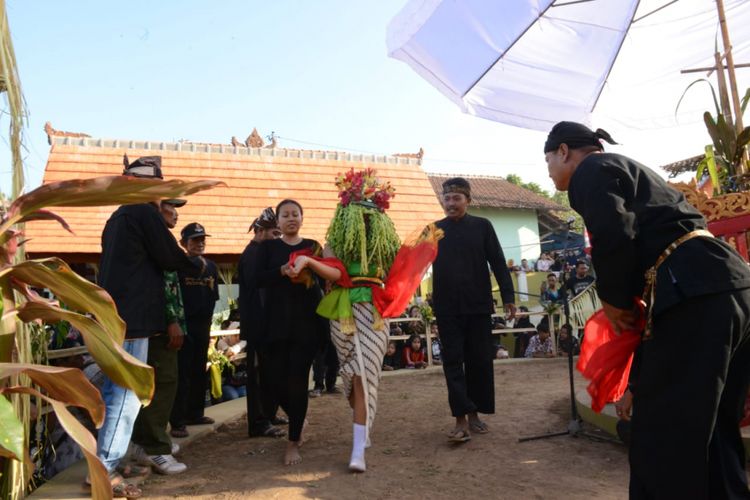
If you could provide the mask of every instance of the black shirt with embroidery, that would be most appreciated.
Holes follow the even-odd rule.
[[[707,227],[704,218],[679,192],[671,187],[652,170],[624,156],[610,153],[590,154],[580,163],[570,180],[568,194],[571,207],[582,216],[590,236],[592,247],[592,262],[596,271],[598,295],[605,301],[619,308],[628,309],[632,307],[634,297],[641,296],[645,282],[644,275],[668,246],[686,233]],[[658,269],[655,303],[653,309],[654,316],[687,298],[750,287],[750,272],[746,263],[729,245],[718,239],[708,238],[695,238],[680,245]]]
[[[466,214],[458,220],[445,218],[437,222],[436,226],[444,231],[444,236],[438,243],[438,255],[433,264],[433,309],[437,315],[492,314],[494,309],[490,277],[490,267],[498,283],[503,303],[514,303],[514,289],[503,251],[490,221],[484,218]]]
[[[218,271],[215,263],[209,259],[205,259],[206,264],[205,269],[200,275],[194,277],[179,273],[181,293],[182,292],[186,323],[201,324],[210,323],[212,318],[216,301],[219,299],[218,282]]]

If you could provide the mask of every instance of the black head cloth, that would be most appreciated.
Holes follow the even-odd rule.
[[[604,140],[610,144],[617,144],[607,131],[600,129],[593,131],[586,126],[575,122],[563,121],[556,124],[550,132],[544,146],[544,152],[556,151],[562,143],[567,144],[569,149],[578,149],[590,146],[595,146],[601,150],[603,147],[600,140]]]

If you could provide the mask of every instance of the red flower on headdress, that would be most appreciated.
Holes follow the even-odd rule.
[[[336,179],[336,185],[339,190],[339,196],[341,205],[345,207],[354,202],[368,202],[374,204],[380,211],[384,211],[390,207],[390,199],[395,196],[395,189],[391,186],[389,182],[381,183],[376,174],[376,170],[369,168],[355,172],[353,168],[344,174],[339,174]]]

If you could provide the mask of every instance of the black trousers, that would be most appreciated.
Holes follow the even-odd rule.
[[[246,348],[248,377],[246,383],[246,396],[248,429],[248,436],[254,436],[261,435],[272,423],[272,419],[277,414],[278,402],[272,389],[271,385],[273,374],[268,358],[268,353],[265,346],[248,344]]]
[[[494,391],[494,379],[493,360],[495,352],[493,345],[491,332],[492,326],[490,314],[480,314],[476,315],[455,315],[437,316],[437,320],[442,348],[441,352],[443,369],[447,384],[449,403],[453,417],[459,417],[475,412],[490,414],[495,412]]]
[[[289,340],[287,341],[279,341],[268,344],[267,349],[268,360],[270,368],[272,390],[280,405],[289,418],[288,440],[293,441],[299,441],[308,406],[308,388],[311,364],[318,349],[317,343],[305,343]]]
[[[631,468],[630,499],[750,499],[745,472],[745,454],[738,423],[742,417],[750,377],[750,289],[688,299],[654,318],[653,336],[641,345],[640,366],[635,384],[631,433],[630,462]]]
[[[313,364],[313,375],[314,385],[316,389],[326,389],[331,390],[335,387],[339,369],[338,355],[329,335],[315,357]]]
[[[206,371],[206,365],[210,332],[211,318],[207,320],[196,322],[187,322],[187,330],[183,345],[179,352],[178,359],[178,387],[170,418],[170,423],[173,428],[182,426],[189,422],[203,417],[204,413],[208,375]]]

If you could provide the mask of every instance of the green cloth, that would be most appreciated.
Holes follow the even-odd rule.
[[[167,325],[174,323],[178,323],[184,333],[187,331],[185,320],[184,310],[180,288],[178,275],[176,271],[166,272],[165,270],[164,275],[166,306],[166,315]]]
[[[372,303],[372,289],[368,287],[343,288],[337,286],[321,300],[317,309],[318,314],[328,319],[335,320],[339,320],[343,318],[353,318],[352,304],[357,303]],[[351,278],[362,276],[376,277],[377,270],[374,270],[364,276],[361,272],[361,266],[359,262],[352,262],[346,266],[347,272]]]

